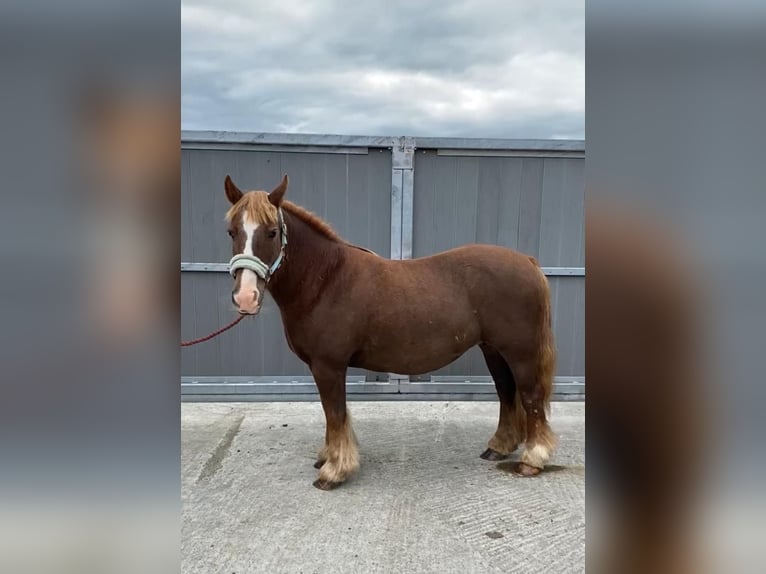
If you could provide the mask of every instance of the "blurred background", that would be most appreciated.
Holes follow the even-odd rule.
[[[766,168],[762,138],[766,127],[766,62],[763,58],[766,16],[762,3],[746,2],[620,3],[593,1],[586,3],[586,256],[589,269],[586,288],[587,453],[589,457],[586,491],[588,568],[604,572],[753,572],[762,570],[764,527],[762,416],[764,385],[760,382],[766,269]]]
[[[180,75],[180,2],[8,1],[0,6],[0,57],[3,87],[0,91],[0,172],[3,176],[0,216],[0,507],[0,572],[164,572],[178,570],[180,497],[179,478],[178,300]]]

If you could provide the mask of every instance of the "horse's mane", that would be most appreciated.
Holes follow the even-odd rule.
[[[277,222],[277,208],[269,202],[268,193],[261,191],[252,191],[244,194],[242,198],[226,212],[226,220],[230,221],[246,212],[249,219],[258,225],[269,225]],[[328,223],[315,214],[285,199],[281,205],[283,210],[298,218],[324,236],[331,240],[346,243]]]
[[[312,212],[289,201],[282,201],[282,208],[289,213],[294,215],[313,228],[318,232],[331,240],[346,243],[336,232],[331,225]]]

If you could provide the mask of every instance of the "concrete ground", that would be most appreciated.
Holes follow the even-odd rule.
[[[359,402],[349,404],[360,445],[361,469],[357,476],[336,490],[325,492],[311,486],[317,472],[312,466],[324,436],[324,418],[319,403],[183,403],[182,408],[182,573],[285,573],[477,573],[524,572],[547,573],[584,571],[585,528],[584,517],[584,403],[553,403],[552,425],[560,440],[550,470],[534,478],[522,478],[479,458],[496,426],[498,404],[489,402]]]

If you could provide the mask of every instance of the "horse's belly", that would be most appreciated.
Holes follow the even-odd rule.
[[[370,336],[368,342],[356,357],[353,365],[375,371],[414,375],[422,374],[442,368],[460,357],[469,349],[479,343],[479,329],[472,326],[462,329],[452,329],[440,332],[426,331],[419,333],[411,331],[398,333],[394,332],[381,332]]]
[[[452,350],[448,352],[441,351],[437,353],[429,352],[422,352],[417,349],[412,349],[407,352],[395,353],[380,353],[361,357],[352,366],[380,372],[390,372],[411,375],[419,375],[442,368],[462,356],[473,344],[460,350]]]

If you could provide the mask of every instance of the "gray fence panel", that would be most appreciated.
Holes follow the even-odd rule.
[[[549,277],[553,310],[553,327],[557,350],[557,375],[564,376],[584,377],[585,373],[584,360],[584,307],[585,281],[583,277]]]
[[[542,185],[542,201],[540,221],[540,247],[537,256],[542,266],[561,266],[582,267],[584,263],[584,159],[553,158],[544,159],[544,167]]]
[[[368,153],[318,153],[251,151],[232,149],[182,149],[182,261],[224,263],[231,257],[231,248],[223,217],[229,206],[223,190],[223,180],[228,173],[242,189],[272,189],[285,172],[290,176],[289,199],[313,211],[330,222],[342,236],[385,257],[389,257],[391,216],[390,191],[391,153],[386,149],[370,149]],[[268,296],[259,315],[255,320],[246,319],[235,328],[204,344],[183,349],[181,366],[183,376],[310,376],[308,369],[287,347],[278,308]],[[227,273],[182,272],[182,339],[189,339],[206,334],[235,318],[231,302],[231,280]],[[363,375],[370,379],[380,379],[386,376],[350,368],[349,376]]]
[[[549,276],[553,305],[553,321],[558,351],[557,394],[569,400],[584,396],[584,278],[580,270],[584,267],[584,142],[304,135],[300,134],[235,134],[223,132],[184,132],[182,148],[182,262],[195,263],[182,273],[182,338],[188,339],[209,333],[235,317],[230,300],[231,278],[222,271],[231,254],[223,217],[229,205],[223,192],[223,179],[228,173],[242,189],[271,189],[285,172],[291,177],[288,198],[324,217],[345,238],[389,258],[395,245],[397,255],[418,257],[473,242],[505,245],[537,257],[542,267],[575,268],[571,276]],[[308,369],[287,347],[278,308],[268,296],[259,316],[210,341],[181,351],[185,395],[197,399],[221,397],[245,399],[306,398],[314,391]],[[349,369],[349,392],[358,397],[449,397],[478,398],[495,394],[481,352],[475,348],[452,364],[429,375],[391,383],[364,383],[360,381],[388,381],[388,374]],[[392,148],[415,144],[414,164],[392,166]],[[396,180],[409,191],[400,190],[400,207],[392,211],[392,182]],[[218,273],[201,270],[205,263],[218,263]],[[392,168],[405,168],[395,177]]]
[[[441,156],[436,150],[418,150],[415,156],[414,229],[413,256],[419,257],[473,242],[490,243],[514,248],[537,257],[542,267],[584,267],[584,239],[583,226],[584,204],[583,158],[555,157],[538,157],[462,156],[456,151]],[[550,277],[554,329],[558,351],[557,375],[583,377],[584,371],[584,277]],[[468,353],[444,368],[412,380],[427,380],[434,376],[486,376],[487,372],[481,351],[472,348]]]
[[[532,254],[539,254],[540,242],[540,218],[542,202],[542,194],[543,178],[545,159],[527,158],[522,163],[522,179],[519,211],[520,215],[517,248],[522,252]]]

